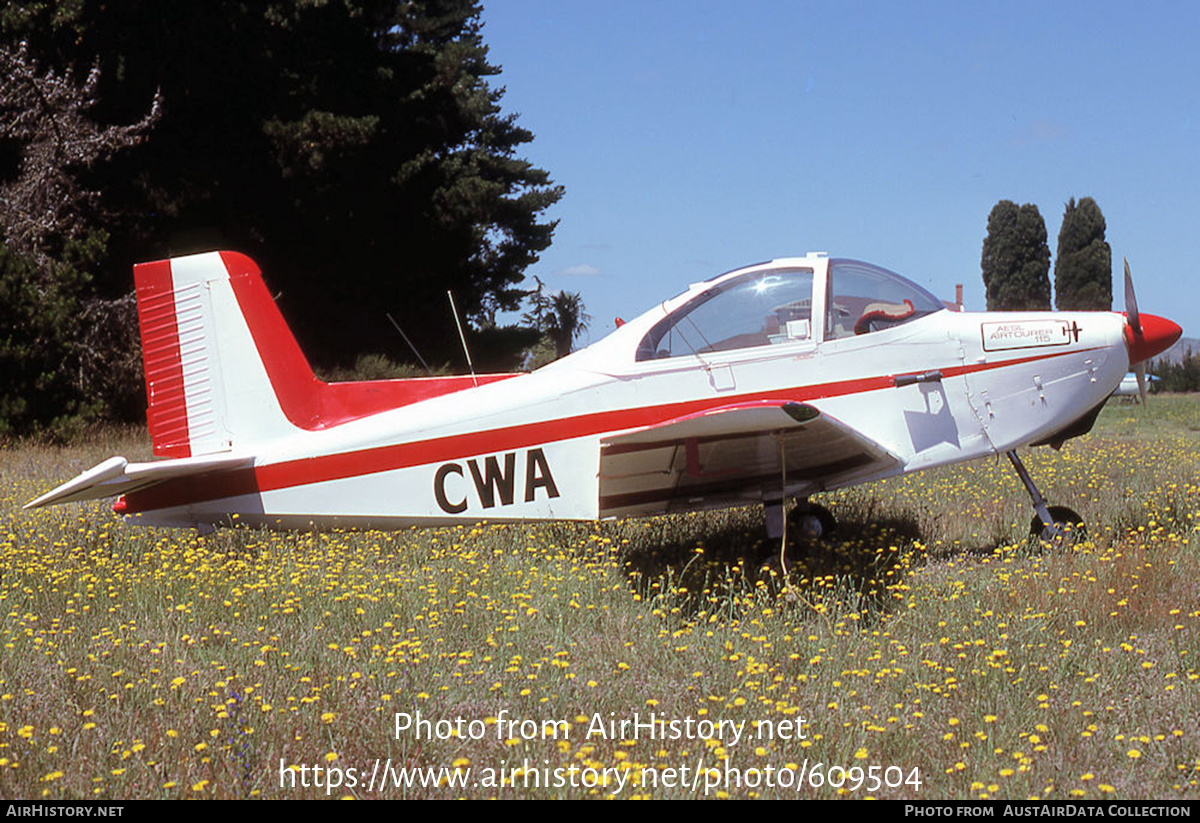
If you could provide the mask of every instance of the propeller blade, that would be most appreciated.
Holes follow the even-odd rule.
[[[1143,334],[1130,268],[1126,258],[1124,262],[1125,288],[1125,304],[1127,321],[1133,333],[1139,337]]]
[[[1146,363],[1144,361],[1135,365],[1135,372],[1137,380],[1140,401],[1143,406],[1145,406],[1147,398]]]

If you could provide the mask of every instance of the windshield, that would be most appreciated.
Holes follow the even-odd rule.
[[[748,273],[702,293],[653,327],[641,341],[635,358],[640,361],[777,344],[811,338],[812,269],[779,268]]]

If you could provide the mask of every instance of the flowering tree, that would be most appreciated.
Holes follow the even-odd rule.
[[[87,211],[99,209],[100,193],[82,183],[83,173],[122,149],[138,144],[160,116],[160,99],[156,96],[149,112],[137,123],[127,126],[100,126],[86,115],[97,103],[96,90],[100,75],[98,67],[92,69],[81,85],[71,72],[40,71],[22,44],[16,50],[0,46],[0,138],[8,168],[0,169],[0,229],[9,248],[46,268],[66,241],[83,235],[88,227]]]
[[[102,206],[99,191],[85,182],[87,172],[122,149],[137,144],[160,117],[157,96],[148,113],[132,126],[101,126],[86,115],[96,103],[97,68],[80,84],[72,72],[41,71],[22,45],[16,49],[0,47],[0,229],[5,241],[0,253],[0,419],[0,435],[63,430],[69,423],[87,420],[121,403],[116,397],[136,396],[141,384],[137,363],[136,322],[131,299],[101,300],[90,290],[91,273],[103,258],[105,235],[93,223]],[[107,345],[115,336],[121,345]]]

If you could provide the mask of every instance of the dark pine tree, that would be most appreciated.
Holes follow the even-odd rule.
[[[264,4],[225,0],[123,0],[119,3],[80,3],[73,0],[15,0],[0,11],[0,34],[8,43],[23,40],[43,64],[85,71],[97,62],[102,68],[97,113],[107,123],[135,123],[160,89],[163,115],[144,145],[117,160],[99,184],[124,217],[106,227],[112,239],[107,276],[99,283],[113,295],[129,290],[132,262],[226,246],[255,256],[309,357],[322,364],[351,362],[357,352],[376,351],[406,358],[408,351],[385,316],[390,312],[429,359],[457,360],[458,342],[445,295],[452,288],[460,311],[479,328],[491,327],[497,311],[517,308],[524,271],[551,242],[554,223],[543,216],[563,191],[517,153],[533,136],[500,108],[502,89],[489,83],[500,71],[487,58],[478,3],[473,0],[343,0],[334,3],[288,0]]]
[[[988,232],[984,241],[981,264],[989,311],[1049,310],[1051,306],[1049,277],[1050,259],[1045,223],[1035,205],[1026,204],[1019,207],[1011,201],[1001,200],[991,211],[988,221]]]
[[[1111,249],[1105,239],[1106,223],[1099,207],[1091,197],[1084,197],[1078,203],[1072,198],[1067,202],[1059,235],[1054,269],[1055,305],[1060,310],[1110,311],[1112,306],[1112,280]]]

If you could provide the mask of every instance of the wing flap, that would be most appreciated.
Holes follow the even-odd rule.
[[[764,401],[718,408],[601,440],[600,516],[644,515],[677,510],[757,502],[767,495],[779,496],[786,478],[786,495],[795,496],[838,485],[851,478],[885,473],[901,465],[898,458],[875,442],[811,406],[788,401]]]
[[[23,508],[30,509],[62,503],[84,501],[125,494],[173,478],[198,475],[221,470],[249,467],[254,463],[254,456],[233,456],[223,455],[166,460],[147,463],[129,463],[123,456],[112,457],[47,493],[25,504]]]

